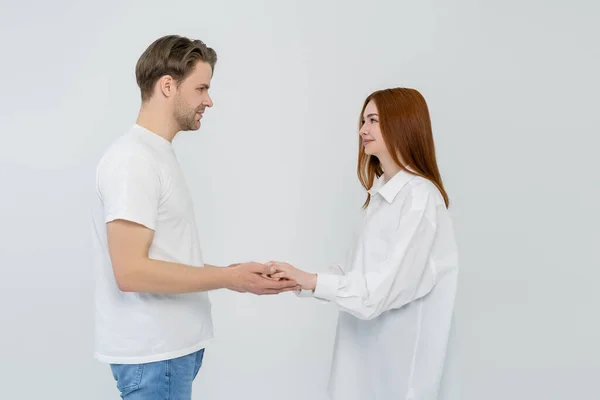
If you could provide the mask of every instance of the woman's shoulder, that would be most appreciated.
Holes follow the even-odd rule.
[[[445,204],[443,197],[440,191],[434,183],[428,179],[417,175],[415,175],[409,182],[410,197],[411,197],[414,205],[420,204],[424,206],[428,204],[435,205]]]

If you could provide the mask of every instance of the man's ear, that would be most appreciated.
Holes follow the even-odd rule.
[[[157,83],[159,91],[163,96],[168,98],[173,96],[176,90],[176,83],[174,79],[169,75],[165,75],[160,78]]]

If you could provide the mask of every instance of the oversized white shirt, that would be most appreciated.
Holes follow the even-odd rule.
[[[458,269],[457,249],[451,219],[438,189],[430,181],[401,170],[386,183],[381,176],[370,191],[371,201],[366,210],[363,228],[350,254],[347,267],[337,266],[329,273],[319,273],[314,293],[310,292],[315,298],[334,303],[340,310],[329,385],[332,400],[437,400],[443,371],[453,312]]]

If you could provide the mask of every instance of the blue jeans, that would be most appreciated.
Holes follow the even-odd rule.
[[[129,400],[191,400],[192,384],[202,364],[204,348],[194,353],[174,359],[141,364],[111,364],[111,369],[122,399]]]

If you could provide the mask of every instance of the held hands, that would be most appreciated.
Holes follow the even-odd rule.
[[[269,267],[272,268],[276,271],[269,276],[273,279],[278,279],[292,281],[296,282],[300,287],[301,289],[314,291],[317,281],[317,274],[303,271],[296,268],[290,264],[283,262],[272,261],[265,264]]]
[[[235,291],[242,293],[249,292],[257,295],[272,294],[278,294],[283,292],[300,290],[300,285],[293,279],[289,279],[285,277],[272,277],[277,271],[275,267],[263,264],[252,262],[247,263],[233,264],[224,269],[229,275],[229,289]]]

